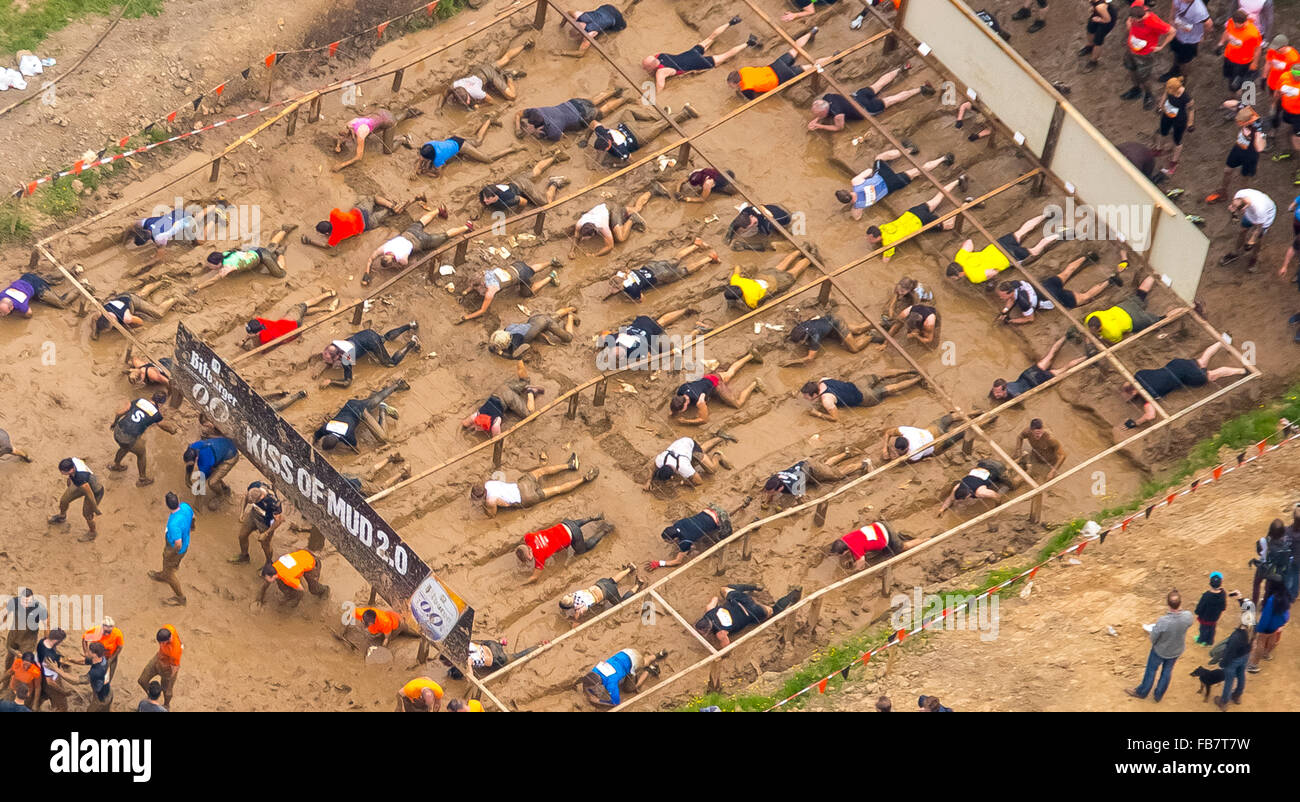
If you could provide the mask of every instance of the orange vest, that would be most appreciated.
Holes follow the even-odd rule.
[[[431,679],[426,677],[418,677],[405,684],[402,689],[402,694],[412,701],[420,701],[423,688],[430,688],[434,693],[435,697],[441,699],[444,694],[442,687],[437,683]]]
[[[159,644],[159,654],[174,667],[179,667],[183,648],[176,629],[171,625],[165,625],[164,629],[168,630],[171,634],[171,639],[165,643]]]
[[[1300,114],[1300,80],[1289,72],[1283,74],[1277,90],[1283,110],[1290,114]]]
[[[83,640],[87,643],[99,642],[104,646],[106,658],[111,658],[124,643],[123,634],[119,628],[114,627],[107,635],[103,634],[100,625],[89,629],[83,634]]]
[[[272,564],[279,580],[289,587],[296,589],[301,589],[301,577],[315,568],[316,560],[308,550],[300,550],[281,557]]]
[[[1280,50],[1269,49],[1266,54],[1267,84],[1270,90],[1276,91],[1280,85],[1283,75],[1290,71],[1291,67],[1300,60],[1300,52],[1288,45]]]
[[[1245,24],[1238,26],[1230,19],[1226,25],[1227,40],[1225,44],[1224,55],[1227,60],[1235,64],[1247,64],[1252,61],[1262,41],[1261,35],[1257,27],[1248,20]]]
[[[764,93],[776,88],[780,82],[774,70],[770,66],[762,67],[743,67],[738,71],[740,76],[739,89],[743,91],[752,91],[756,93]]]
[[[27,671],[22,670],[22,657],[16,657],[11,667],[12,675],[10,686],[11,690],[15,690],[21,684],[27,685],[35,692],[35,681],[41,676],[41,667],[34,662]],[[28,705],[34,707],[36,700],[34,696],[28,698]]]
[[[354,614],[355,620],[361,623],[366,610],[374,610],[376,614],[376,619],[374,624],[368,627],[370,634],[381,635],[392,633],[400,628],[402,621],[401,615],[395,612],[369,607],[355,609]]]

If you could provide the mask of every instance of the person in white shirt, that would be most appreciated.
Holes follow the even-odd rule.
[[[361,279],[361,286],[368,286],[372,279],[372,267],[377,262],[383,268],[392,268],[396,266],[406,266],[412,253],[429,251],[443,244],[453,237],[473,230],[473,224],[468,222],[464,225],[451,228],[444,233],[429,234],[424,227],[440,215],[439,210],[432,210],[423,215],[404,232],[380,245],[369,257]]]
[[[684,483],[697,487],[703,484],[703,478],[692,463],[698,461],[704,472],[711,474],[716,472],[719,465],[730,470],[731,465],[723,454],[716,450],[725,439],[735,443],[735,438],[724,431],[720,430],[712,438],[700,443],[689,437],[683,437],[674,441],[653,460],[653,468],[643,489],[649,493],[655,481],[670,481],[676,474]]]
[[[1277,210],[1276,204],[1263,192],[1253,189],[1242,189],[1235,194],[1228,207],[1228,211],[1235,216],[1240,216],[1241,229],[1234,249],[1221,258],[1220,265],[1227,265],[1236,260],[1244,252],[1249,254],[1247,266],[1248,272],[1254,272],[1258,259],[1260,241],[1275,221]]]
[[[513,483],[492,479],[473,486],[470,494],[472,499],[481,504],[488,515],[494,518],[499,508],[526,508],[571,491],[599,477],[599,468],[593,467],[581,476],[553,486],[543,486],[541,479],[564,472],[580,470],[577,454],[572,454],[566,463],[559,465],[544,465],[525,472]]]
[[[503,69],[519,54],[534,47],[535,41],[531,37],[524,42],[509,48],[493,62],[484,61],[474,64],[466,75],[454,81],[443,97],[441,105],[454,101],[472,110],[479,105],[494,102],[485,89],[492,88],[503,100],[512,101],[517,98],[515,79],[525,75],[524,71]]]
[[[962,440],[966,436],[964,431],[938,442],[935,441],[955,426],[965,422],[966,416],[955,411],[944,415],[926,428],[901,426],[890,429],[885,433],[883,453],[884,459],[888,461],[905,454],[911,454],[907,461],[914,462],[941,453]]]
[[[601,249],[595,252],[593,256],[602,256],[611,252],[615,244],[624,242],[634,228],[639,231],[645,231],[645,222],[639,214],[651,197],[651,192],[645,191],[630,205],[615,204],[612,208],[608,203],[601,203],[581,216],[571,230],[574,241],[570,254],[570,258],[577,252],[583,240],[598,236],[605,242]]]

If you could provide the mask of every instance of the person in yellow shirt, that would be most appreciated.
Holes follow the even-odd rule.
[[[417,677],[406,683],[396,694],[398,702],[395,712],[437,712],[440,708],[444,693],[443,688],[431,678],[425,677]]]
[[[886,247],[887,249],[882,255],[882,261],[887,262],[895,253],[894,243],[920,230],[937,219],[935,212],[942,203],[947,192],[959,187],[962,191],[966,191],[967,177],[963,174],[945,186],[926,202],[912,207],[893,221],[878,226],[872,225],[867,228],[866,237],[871,248]],[[939,228],[946,231],[954,229],[956,217],[943,221]]]
[[[1093,312],[1085,317],[1085,323],[1093,334],[1111,343],[1119,343],[1126,334],[1138,332],[1158,322],[1163,316],[1155,315],[1148,310],[1147,303],[1148,294],[1154,285],[1155,278],[1153,274],[1142,281],[1135,294],[1122,301],[1117,305],[1104,310]]]
[[[809,259],[803,257],[799,251],[793,251],[783,259],[774,272],[759,273],[755,278],[742,277],[740,266],[735,266],[728,285],[724,288],[723,295],[730,306],[756,309],[767,300],[784,294],[794,286],[798,277],[811,263]]]
[[[1022,242],[1036,226],[1040,226],[1047,215],[1039,215],[1027,221],[1014,232],[1003,236],[980,251],[975,251],[973,239],[967,239],[955,255],[946,272],[947,277],[955,280],[964,277],[973,284],[982,284],[1012,265],[1008,256],[1023,265],[1040,255],[1052,245],[1064,238],[1066,229],[1062,229],[1052,234],[1042,236],[1037,244],[1030,248],[1023,247]]]
[[[451,699],[447,705],[447,712],[485,712],[485,711],[480,701],[476,699],[465,700],[457,699]]]

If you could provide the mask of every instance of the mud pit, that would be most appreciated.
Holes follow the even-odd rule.
[[[441,667],[414,668],[415,641],[400,642],[391,666],[369,666],[321,629],[336,628],[340,602],[366,600],[364,582],[328,548],[323,579],[334,588],[330,602],[309,599],[294,611],[248,608],[259,581],[252,570],[227,564],[238,527],[231,505],[199,513],[198,531],[180,574],[191,596],[188,608],[157,609],[165,590],[143,576],[157,561],[165,491],[183,486],[179,453],[197,434],[193,411],[184,409],[182,435],[149,434],[154,485],[143,490],[105,468],[116,448],[104,429],[118,404],[137,395],[120,374],[123,340],[115,333],[90,343],[73,315],[40,308],[32,321],[5,320],[4,358],[15,369],[0,379],[5,427],[37,463],[0,465],[17,503],[3,564],[4,583],[30,583],[40,592],[99,593],[128,637],[127,670],[152,652],[152,632],[163,623],[176,624],[188,648],[176,698],[180,709],[386,709],[396,686],[422,672],[444,681]],[[812,365],[782,370],[777,363],[800,354],[782,339],[793,323],[821,313],[815,288],[756,317],[785,330],[737,326],[706,341],[697,356],[725,364],[756,346],[765,363],[744,368],[737,381],[760,377],[767,388],[737,411],[715,404],[709,428],[671,425],[664,409],[674,386],[697,375],[639,372],[614,379],[604,407],[584,398],[574,421],[557,408],[505,442],[506,474],[575,452],[602,472],[599,480],[552,502],[489,519],[468,499],[469,488],[492,473],[489,448],[375,505],[447,583],[476,607],[476,638],[507,637],[512,651],[555,637],[569,627],[557,614],[556,598],[629,564],[668,556],[658,532],[711,500],[733,509],[771,474],[803,458],[853,449],[878,461],[882,431],[899,424],[924,426],[947,411],[940,394],[915,388],[874,408],[842,412],[838,426],[810,417],[797,388],[824,375],[852,380],[909,366],[899,354],[870,348],[855,356],[830,343]],[[700,206],[654,197],[643,214],[649,226],[603,258],[570,254],[564,229],[597,202],[627,202],[655,178],[674,188],[686,173],[646,165],[549,213],[542,238],[523,240],[533,221],[509,229],[514,244],[490,235],[473,240],[457,280],[501,262],[489,245],[531,262],[560,256],[559,285],[526,300],[504,292],[482,319],[453,325],[466,308],[418,271],[377,298],[359,327],[344,315],[238,367],[261,392],[307,390],[284,417],[307,434],[345,403],[402,374],[413,389],[392,399],[402,414],[391,446],[329,459],[354,474],[399,451],[418,472],[480,443],[457,424],[515,369],[484,347],[490,331],[533,313],[577,305],[581,323],[572,345],[537,345],[524,363],[549,400],[595,375],[593,336],[633,317],[691,305],[716,326],[734,318],[718,292],[735,264],[748,274],[774,265],[784,253],[729,252],[721,240],[737,201],[719,196]],[[525,171],[554,148],[535,141],[492,166],[454,160],[436,179],[413,178],[414,151],[385,156],[373,141],[361,163],[334,174],[333,131],[354,114],[333,93],[324,102],[324,119],[285,140],[277,127],[229,159],[217,185],[200,173],[176,185],[188,200],[223,194],[233,202],[261,207],[263,236],[292,221],[288,280],[238,276],[192,296],[184,273],[207,249],[175,253],[144,277],[128,277],[133,264],[106,239],[159,202],[154,198],[52,246],[61,261],[80,264],[101,297],[176,271],[177,310],[138,334],[155,355],[168,354],[177,318],[231,359],[246,319],[273,316],[331,286],[345,302],[365,295],[357,280],[369,252],[409,224],[405,219],[325,253],[295,242],[331,209],[377,193],[402,201],[423,190],[450,209],[449,227],[475,213],[477,187]],[[697,150],[731,170],[757,200],[804,213],[807,228],[796,239],[814,243],[829,269],[867,254],[863,227],[888,220],[934,193],[919,179],[853,224],[832,195],[848,178],[827,157],[862,168],[886,143],[864,123],[831,137],[806,133],[812,89],[806,81],[700,136]],[[910,351],[963,410],[987,409],[991,379],[1015,376],[1067,329],[1064,318],[1049,312],[1028,327],[992,327],[997,297],[945,281],[942,272],[965,236],[936,231],[904,244],[888,265],[872,259],[841,277],[850,297],[831,293],[836,312],[856,324],[855,302],[876,317],[897,278],[909,274],[934,290],[952,352]],[[754,534],[752,561],[728,564],[725,580],[760,583],[776,596],[794,584],[811,590],[845,575],[824,552],[837,535],[881,517],[912,535],[936,534],[981,510],[935,518],[938,503],[974,460],[996,455],[981,441],[968,458],[959,450],[880,474],[833,505],[824,527],[814,532],[810,515],[785,519]],[[507,128],[515,110],[598,93],[623,82],[594,52],[579,61],[549,55],[567,44],[552,13],[543,32],[532,34],[529,10],[406,74],[403,91],[392,99],[386,79],[362,85],[363,111],[414,105],[425,114],[398,129],[418,142],[476,128],[483,113],[438,109],[439,89],[466,65],[535,35],[538,43],[509,66],[528,73],[482,150],[493,153],[515,142]],[[670,649],[666,675],[705,655],[702,645],[659,611],[656,627],[630,627],[642,612],[632,604],[492,685],[504,701],[521,709],[575,709],[572,684],[589,666],[622,648]],[[1031,417],[1042,417],[1069,451],[1065,469],[1115,443],[1118,424],[1132,413],[1112,390],[1121,379],[1110,369],[1090,368],[983,426],[1007,450]],[[735,13],[748,20],[719,39],[718,51],[756,32],[765,47],[740,53],[736,65],[765,64],[785,49],[742,3],[713,3],[680,19],[673,6],[641,0],[624,31],[603,42],[620,65],[638,80],[644,53],[683,50]],[[1007,519],[996,528],[977,526],[895,572],[895,582],[909,586],[1029,547],[1050,524],[1103,504],[1087,470],[1047,491],[1042,525]],[[1031,169],[1012,147],[967,142],[933,98],[917,97],[877,118],[930,159],[952,150],[957,165],[937,171],[944,181],[966,170],[975,196],[1000,187]],[[315,388],[313,360],[327,342],[365,327],[383,329],[417,319],[426,349],[393,371],[363,363],[348,390]],[[642,493],[649,460],[678,436],[704,436],[716,423],[739,439],[723,449],[735,467],[694,490]],[[524,532],[603,511],[618,530],[588,556],[555,558],[539,583],[527,587],[512,551]],[[697,235],[719,250],[722,262],[647,296],[643,304],[605,300],[608,276],[674,252]],[[76,451],[108,484],[99,539],[77,544],[81,524],[45,526],[62,485],[52,465]],[[671,80],[660,102],[677,110],[688,100],[702,115],[684,126],[695,133],[737,107],[722,70]],[[1119,351],[1130,371],[1201,351],[1210,337],[1182,320]],[[1056,198],[1019,186],[998,194],[976,213],[995,237],[1012,230]],[[667,602],[693,622],[724,579],[702,560],[660,589]],[[501,10],[490,6],[384,47],[373,56],[375,65],[449,40]],[[781,651],[750,643],[728,662],[728,684],[806,655],[813,642],[805,636]],[[1128,498],[1145,478],[1151,454],[1120,452],[1096,464],[1109,497]],[[883,608],[877,582],[867,582],[822,615],[836,629],[864,625]],[[813,54],[829,55],[881,30],[874,20],[856,33],[846,26],[857,9],[835,8],[823,16]],[[900,63],[876,43],[830,71],[855,89]],[[547,173],[571,178],[568,194],[610,173],[568,137],[560,145],[569,158]],[[1050,251],[1030,269],[1043,278],[1087,249],[1069,242]],[[1104,278],[1119,254],[1101,247],[1101,261],[1074,280],[1078,289]],[[703,673],[655,699],[662,706],[703,684]],[[892,90],[942,78],[920,64]],[[204,161],[196,154],[149,181],[156,186]],[[281,529],[276,554],[302,547],[306,537]],[[259,477],[244,459],[229,478],[236,489]],[[1209,392],[1208,388],[1168,398],[1171,413]],[[1164,312],[1178,302],[1160,287],[1151,308]],[[119,707],[134,703],[138,690],[119,681]],[[58,349],[56,366],[40,363],[47,341]],[[760,514],[756,502],[736,520],[737,528]],[[1119,301],[1128,289],[1105,295],[1099,309]],[[668,331],[688,333],[692,318]]]

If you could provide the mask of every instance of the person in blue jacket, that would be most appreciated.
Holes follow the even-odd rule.
[[[196,495],[206,495],[210,490],[215,494],[209,504],[210,509],[214,508],[219,497],[231,495],[231,488],[225,483],[224,478],[239,459],[239,453],[235,444],[231,439],[224,437],[214,437],[194,442],[189,445],[183,453],[185,472]]]
[[[581,679],[582,695],[595,706],[612,707],[622,703],[621,693],[625,691],[636,694],[648,675],[658,676],[660,672],[658,662],[666,658],[668,653],[665,649],[657,653],[646,663],[638,649],[625,649],[600,662]]]

